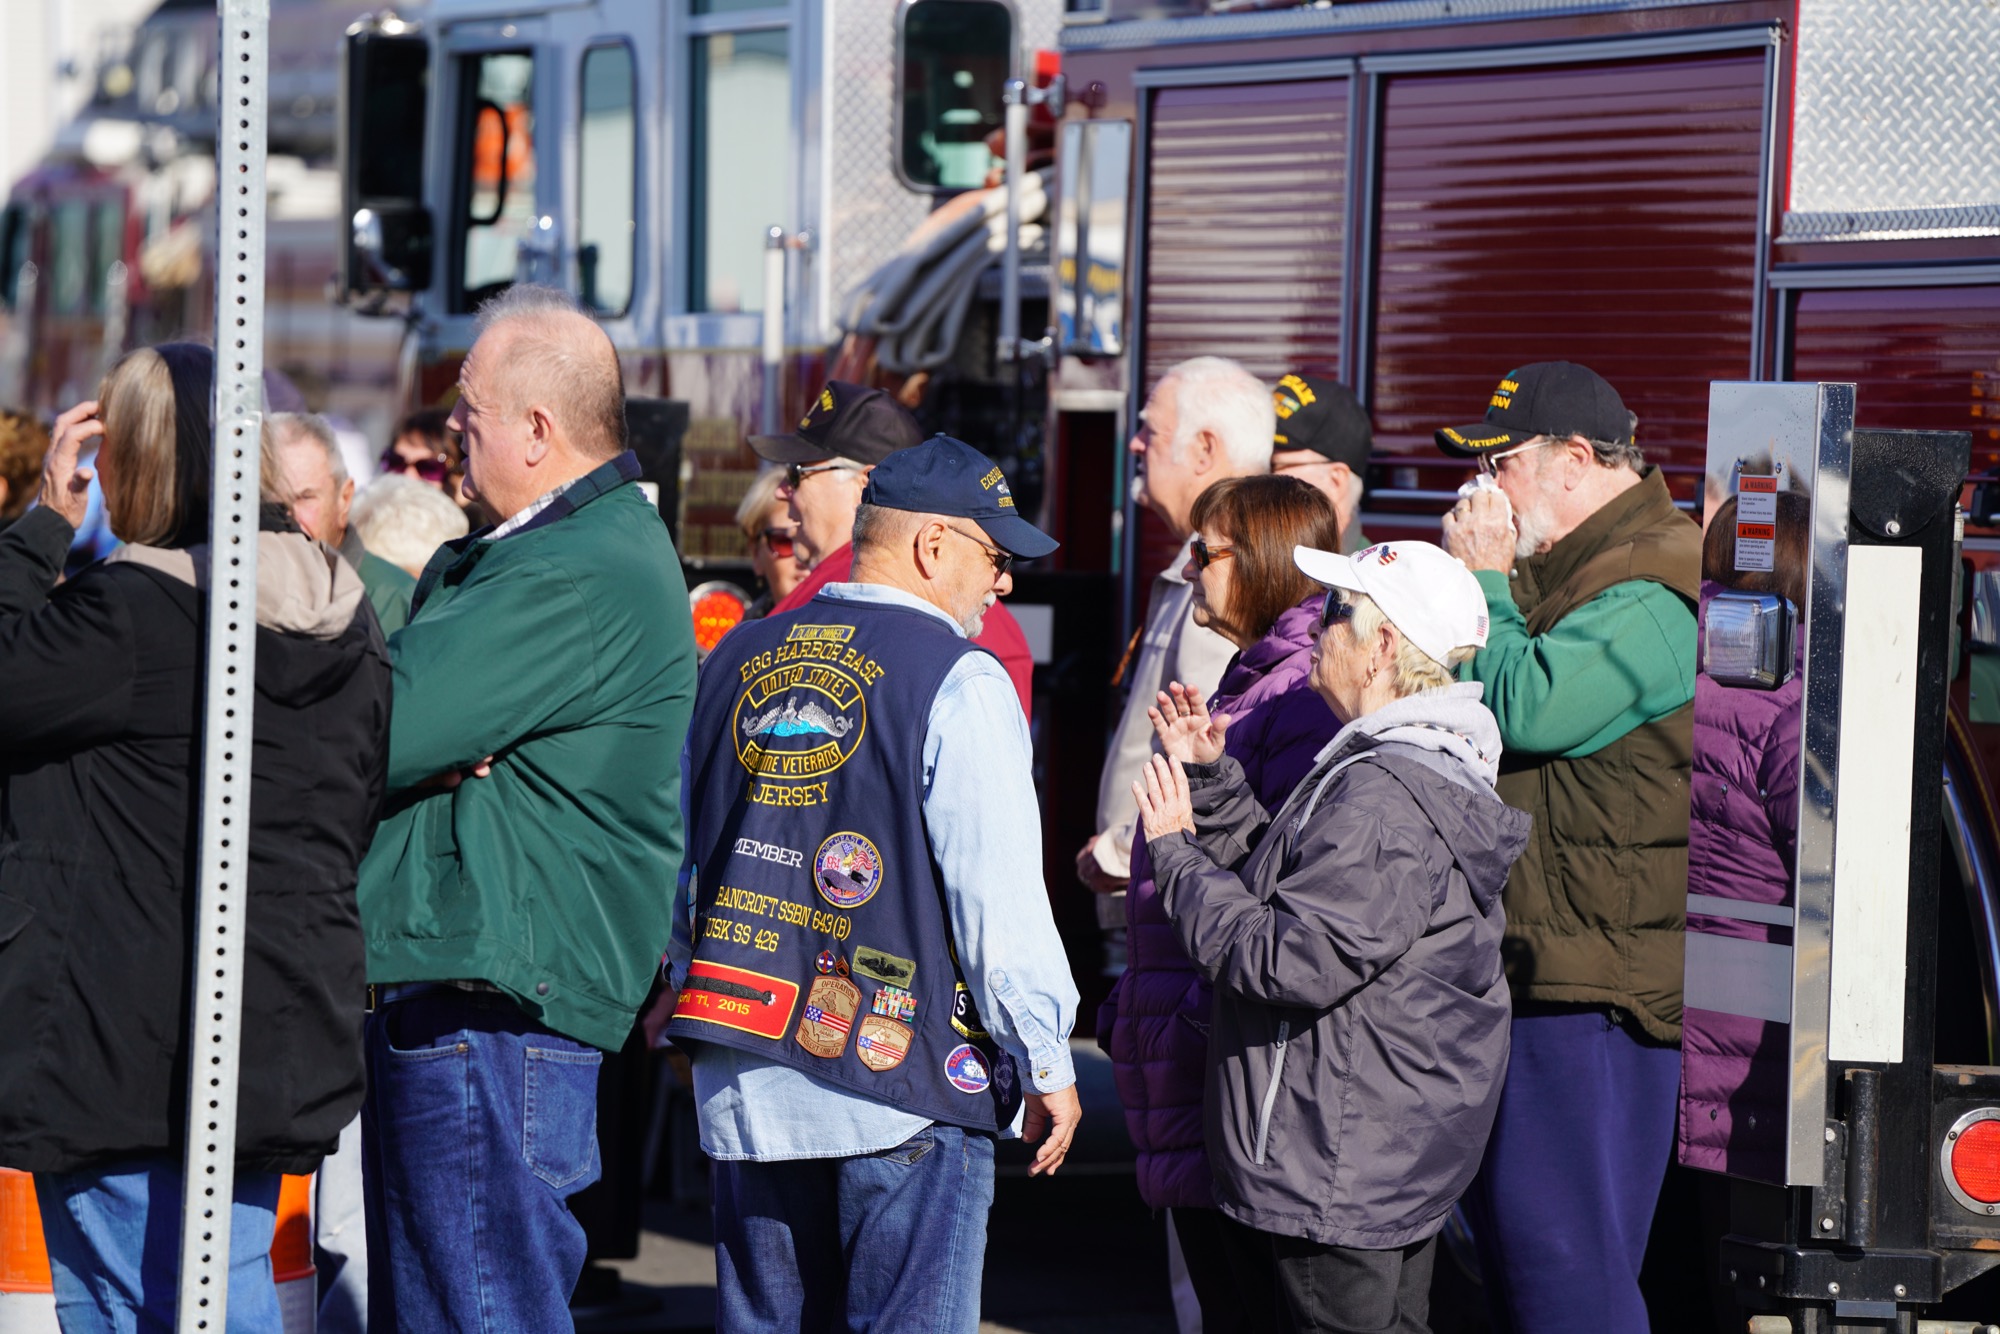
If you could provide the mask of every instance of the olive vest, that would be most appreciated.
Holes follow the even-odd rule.
[[[1516,1000],[1600,1004],[1628,1010],[1647,1036],[1678,1043],[1681,1024],[1692,732],[1692,698],[1669,716],[1643,724],[1589,755],[1575,758],[1507,751],[1496,787],[1502,800],[1533,815],[1532,835],[1503,892],[1507,923],[1503,954]],[[1546,553],[1519,562],[1510,586],[1532,636],[1546,633],[1565,616],[1617,584],[1640,579],[1664,584],[1695,606],[1698,600],[1700,530],[1676,509],[1658,468],[1648,468],[1639,484],[1616,497]]]

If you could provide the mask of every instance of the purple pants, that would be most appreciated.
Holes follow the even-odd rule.
[[[1464,1201],[1478,1243],[1482,1273],[1497,1328],[1514,1334],[1630,1334],[1650,1328],[1638,1281],[1659,1191],[1672,1153],[1681,1052],[1637,1038],[1598,1007],[1523,1008],[1512,1024],[1512,1051],[1500,1107],[1480,1172]]]

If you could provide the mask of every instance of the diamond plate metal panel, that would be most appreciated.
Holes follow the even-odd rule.
[[[898,0],[832,0],[825,9],[829,58],[826,83],[828,149],[826,221],[821,253],[831,267],[828,280],[835,313],[843,309],[847,291],[887,260],[931,210],[932,196],[906,188],[894,173],[895,28]],[[1060,23],[1061,0],[1014,0],[1020,45],[1027,48],[1053,48]]]
[[[1815,240],[1891,236],[2000,235],[2000,140],[1991,132],[2000,114],[2000,7],[1976,0],[1800,0],[1791,195],[1783,240]]]

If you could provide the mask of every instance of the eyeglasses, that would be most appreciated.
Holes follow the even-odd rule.
[[[784,558],[794,556],[794,531],[788,529],[766,528],[757,533],[754,540],[761,541],[775,557]]]
[[[833,471],[854,471],[854,466],[841,460],[829,463],[810,466],[798,463],[792,463],[787,466],[785,475],[787,487],[796,491],[804,478],[815,474]]]
[[[1516,447],[1491,454],[1483,454],[1478,457],[1477,464],[1479,470],[1483,475],[1492,476],[1497,474],[1499,464],[1506,459],[1554,444],[1561,443],[1556,438],[1545,436]]]
[[[1205,570],[1213,563],[1233,557],[1234,551],[1233,546],[1210,546],[1204,539],[1196,538],[1191,544],[1191,556],[1198,570]]]
[[[1323,602],[1320,620],[1321,629],[1351,620],[1355,612],[1355,604],[1342,599],[1342,589],[1329,588],[1326,593]]]
[[[450,474],[450,464],[448,455],[441,454],[416,460],[410,460],[400,453],[393,444],[385,449],[377,461],[381,472],[402,475],[414,474],[421,480],[435,485],[443,483]]]
[[[946,524],[947,529],[980,547],[992,561],[996,579],[1007,574],[1014,559],[1014,555],[1000,548],[991,546],[969,533],[952,525]]]

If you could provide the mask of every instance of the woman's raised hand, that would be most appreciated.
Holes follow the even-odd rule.
[[[1150,756],[1140,779],[1132,785],[1138,803],[1143,831],[1149,840],[1184,830],[1190,834],[1196,831],[1188,782],[1180,759],[1163,755]]]
[[[1168,690],[1158,693],[1156,706],[1148,709],[1148,716],[1154,727],[1163,752],[1185,763],[1212,764],[1222,756],[1226,731],[1231,721],[1227,714],[1210,715],[1199,692],[1179,682],[1171,682]]]
[[[94,474],[91,469],[78,466],[77,461],[84,442],[104,434],[104,426],[97,416],[99,404],[95,401],[84,401],[56,418],[52,444],[46,456],[38,503],[58,514],[76,528],[81,528],[87,513],[89,485]]]

